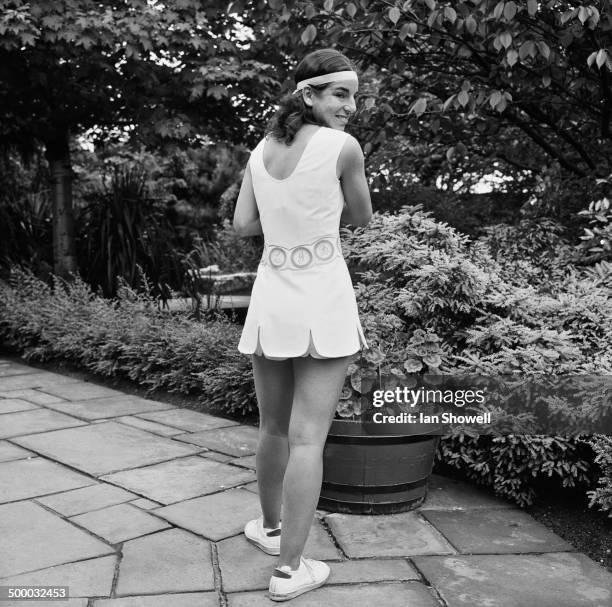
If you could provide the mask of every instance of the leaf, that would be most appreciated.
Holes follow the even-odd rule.
[[[465,26],[467,30],[470,34],[474,34],[477,29],[477,24],[475,19],[470,15],[465,19]]]
[[[537,46],[540,51],[540,53],[544,58],[548,60],[550,57],[550,49],[546,43],[546,42],[542,41],[538,41]]]
[[[302,33],[301,38],[303,45],[307,45],[313,42],[317,35],[317,29],[313,24],[309,24]]]
[[[304,15],[305,14],[306,18],[310,20],[315,16],[317,12],[313,4],[311,3],[306,6]]]
[[[511,45],[512,41],[512,35],[508,32],[507,31],[500,34],[499,38],[501,43],[506,49]]]
[[[324,4],[323,6],[326,11],[330,12],[333,10],[334,0],[325,0]]]
[[[528,0],[527,4],[527,8],[529,15],[533,17],[537,12],[538,7],[538,3],[537,0]]]
[[[601,49],[597,52],[596,59],[596,63],[599,68],[606,62],[607,54],[607,53],[606,49]]]
[[[427,104],[427,99],[425,98],[419,98],[412,107],[409,112],[410,113],[414,112],[417,116],[418,116],[422,115],[425,111]]]
[[[500,101],[502,97],[501,93],[498,91],[494,91],[491,95],[489,101],[490,104],[492,108],[495,108],[496,106]]]
[[[521,45],[519,49],[519,56],[522,61],[524,59],[528,56],[532,56],[535,51],[535,46],[532,40],[528,40]]]
[[[506,58],[509,66],[514,66],[518,59],[518,52],[514,49],[510,49],[507,53]]]
[[[279,10],[281,9],[283,4],[282,0],[268,0],[268,3],[270,7],[274,10]]]
[[[351,18],[354,17],[357,11],[357,7],[352,3],[349,3],[346,7],[346,9],[345,9],[347,13]]]
[[[502,16],[504,8],[504,3],[505,2],[501,1],[495,7],[493,11],[493,17],[498,20]]]
[[[455,22],[457,18],[457,13],[452,7],[448,6],[444,8],[444,17],[453,24]]]
[[[460,104],[463,106],[467,105],[469,101],[469,94],[464,90],[463,90],[458,94],[457,98]]]
[[[401,14],[400,10],[396,7],[392,7],[388,12],[388,16],[391,21],[395,24],[399,21]]]
[[[411,22],[409,23],[405,23],[401,28],[399,32],[398,37],[403,41],[408,35],[412,36],[416,33],[417,29],[416,23]]]
[[[403,365],[405,369],[408,373],[414,373],[418,372],[423,368],[423,364],[421,360],[416,358],[410,358],[405,361]]]
[[[542,78],[542,82],[544,87],[546,87],[550,86],[551,82],[551,76],[549,75],[543,75]]]
[[[517,6],[516,6],[515,2],[511,1],[505,4],[503,13],[505,18],[509,21],[513,19],[516,14],[517,10]]]
[[[428,8],[432,11],[436,8],[436,2],[433,0],[424,0]]]

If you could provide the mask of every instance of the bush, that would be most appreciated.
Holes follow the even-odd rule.
[[[607,511],[612,518],[612,437],[603,435],[595,435],[590,443],[596,454],[595,461],[600,467],[602,475],[598,481],[598,487],[593,491],[588,491],[587,493],[590,499],[589,507],[598,504],[601,511]]]
[[[350,371],[358,377],[368,377],[373,371],[388,376],[406,371],[495,377],[514,373],[526,378],[586,374],[612,375],[612,301],[609,290],[574,269],[565,267],[565,257],[548,257],[546,252],[550,245],[565,251],[562,235],[527,223],[519,227],[527,236],[518,242],[508,231],[498,235],[492,252],[485,240],[474,244],[445,224],[435,221],[418,207],[404,207],[397,216],[375,215],[368,227],[345,233],[344,250],[359,281],[356,287],[363,325],[374,352],[366,353]],[[593,468],[593,453],[580,436],[572,438],[521,435],[519,431],[509,434],[503,437],[452,435],[442,440],[437,459],[492,487],[499,494],[524,505],[532,502],[539,480],[553,475],[564,486],[589,483]],[[557,280],[542,281],[539,263]],[[515,278],[512,272],[512,259],[524,261]],[[521,419],[505,419],[511,429],[521,427]],[[567,402],[555,403],[569,414]]]
[[[70,283],[54,276],[51,287],[30,273],[13,266],[8,286],[0,286],[0,338],[3,343],[22,352],[25,360],[67,360],[103,376],[128,378],[151,391],[158,389],[193,395],[201,405],[223,411],[243,415],[254,410],[256,401],[249,360],[236,350],[240,332],[238,327],[222,317],[217,317],[205,323],[196,322],[183,315],[173,315],[159,310],[145,280],[145,291],[139,294],[121,280],[116,300],[108,300],[93,294],[89,286],[78,277]]]

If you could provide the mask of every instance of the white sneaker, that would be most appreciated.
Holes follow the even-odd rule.
[[[250,521],[245,525],[244,534],[248,540],[267,554],[276,556],[280,554],[280,534],[281,536],[280,522],[278,528],[274,529],[263,528],[263,517]]]
[[[326,563],[310,559],[306,559],[302,557],[300,560],[300,567],[296,570],[292,570],[286,565],[275,569],[270,580],[269,589],[269,597],[275,601],[283,601],[291,599],[308,591],[322,586],[326,581],[330,574],[330,568]]]

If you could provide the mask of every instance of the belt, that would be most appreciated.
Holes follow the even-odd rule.
[[[337,257],[342,257],[342,253],[340,245],[340,237],[336,235],[328,235],[319,238],[311,243],[297,245],[290,248],[274,245],[264,244],[264,249],[261,261],[262,265],[269,266],[274,269],[279,270],[291,269],[296,270],[305,269],[316,265],[328,263]]]

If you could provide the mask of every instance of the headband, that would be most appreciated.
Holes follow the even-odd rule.
[[[327,84],[327,83],[335,81],[352,80],[350,81],[358,82],[358,78],[357,73],[351,70],[347,70],[345,71],[333,72],[299,81],[294,92],[295,93],[309,85]]]

